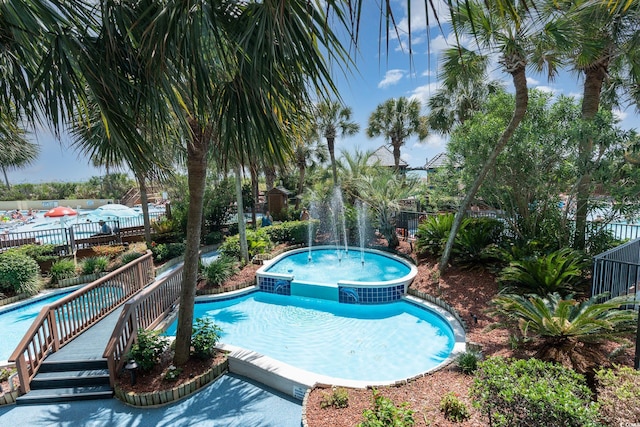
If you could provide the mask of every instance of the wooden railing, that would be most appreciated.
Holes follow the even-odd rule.
[[[55,352],[75,337],[105,317],[116,308],[150,283],[154,277],[152,254],[149,250],[145,255],[59,300],[43,308],[9,359],[10,362],[15,362],[23,394],[30,390],[30,381],[36,374],[42,362],[50,352]]]
[[[127,361],[126,356],[136,339],[139,329],[149,330],[155,328],[169,313],[175,309],[179,299],[182,279],[183,266],[181,265],[169,274],[145,289],[125,304],[103,355],[107,360],[110,376],[110,383],[114,387],[116,375]]]

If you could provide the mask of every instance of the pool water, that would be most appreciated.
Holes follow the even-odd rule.
[[[390,281],[403,278],[411,272],[411,268],[406,264],[388,256],[377,253],[366,251],[362,252],[356,249],[346,252],[342,250],[338,251],[334,249],[313,249],[311,253],[311,260],[309,260],[309,252],[305,251],[289,254],[270,265],[265,269],[265,273],[291,274],[297,282],[335,284],[341,281],[374,282]]]
[[[257,352],[293,366],[318,374],[349,380],[376,381],[393,381],[415,376],[439,365],[450,355],[455,341],[452,329],[444,319],[432,312],[405,301],[375,305],[342,304],[337,302],[303,297],[278,295],[260,292],[254,292],[247,295],[223,301],[196,303],[194,318],[209,317],[222,329],[221,342]],[[166,335],[175,335],[177,323],[175,322],[166,330]]]
[[[0,309],[0,323],[1,327],[0,334],[0,361],[6,361],[11,355],[41,310],[44,306],[50,304],[72,292],[73,291],[60,292],[50,296],[32,301],[26,304],[22,304],[14,309]]]

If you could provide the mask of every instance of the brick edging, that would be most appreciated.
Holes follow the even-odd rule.
[[[223,362],[213,367],[208,371],[179,386],[164,390],[142,393],[126,392],[116,385],[115,390],[115,397],[127,404],[138,407],[160,406],[177,401],[194,393],[215,380],[223,374],[228,371],[228,359],[225,359]]]

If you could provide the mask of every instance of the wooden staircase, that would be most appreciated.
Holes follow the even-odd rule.
[[[106,359],[92,359],[61,362],[43,362],[37,374],[30,383],[31,390],[26,394],[16,398],[16,405],[43,404],[71,401],[99,399],[108,399],[113,396],[114,391],[109,382],[109,373]]]

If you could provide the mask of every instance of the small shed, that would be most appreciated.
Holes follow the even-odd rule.
[[[288,205],[288,200],[291,193],[292,192],[281,186],[276,186],[267,192],[267,198],[268,208],[271,214],[276,216],[280,214]]]

